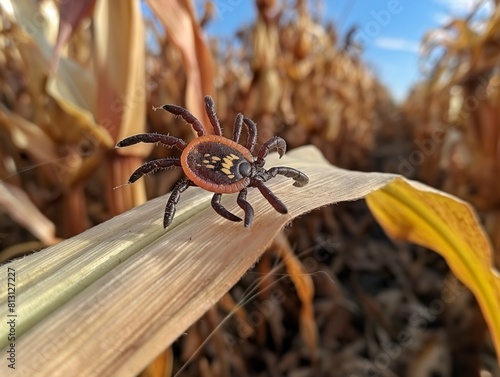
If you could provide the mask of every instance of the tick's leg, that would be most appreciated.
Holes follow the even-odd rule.
[[[282,175],[286,177],[294,179],[293,185],[297,187],[302,187],[308,184],[309,178],[305,174],[300,171],[290,167],[274,167],[268,170],[268,174],[270,175],[269,179],[278,175]]]
[[[273,151],[277,151],[280,157],[280,158],[285,154],[286,150],[286,143],[281,137],[275,136],[270,139],[262,145],[258,153],[256,164],[258,166],[264,166],[265,162],[265,159],[269,153]]]
[[[174,188],[169,198],[165,209],[164,218],[164,223],[163,221],[164,228],[167,228],[171,223],[174,217],[176,210],[176,206],[179,200],[181,194],[190,186],[196,186],[193,182],[189,180],[185,180],[177,183]]]
[[[233,221],[238,222],[243,220],[231,213],[220,204],[222,194],[218,193],[215,193],[213,197],[211,203],[212,206],[215,211],[221,216],[231,221]]]
[[[163,146],[172,147],[174,146],[181,150],[183,150],[187,145],[185,141],[179,138],[173,136],[155,133],[144,133],[131,136],[124,139],[117,143],[116,147],[121,147],[130,146],[141,142],[146,143],[158,143]]]
[[[252,223],[254,215],[254,211],[252,206],[246,201],[247,193],[247,189],[245,188],[240,191],[240,192],[237,198],[237,204],[244,210],[245,214],[244,226],[246,227],[250,227]]]
[[[204,127],[198,119],[186,109],[182,107],[174,105],[167,105],[169,104],[158,107],[153,107],[154,111],[155,110],[162,108],[166,111],[178,116],[182,117],[188,124],[190,124],[198,135],[199,136],[203,136],[207,134]]]
[[[289,213],[288,212],[287,208],[285,205],[279,198],[275,196],[272,192],[263,182],[259,180],[255,180],[254,186],[258,188],[261,193],[275,209],[277,211],[283,214]]]
[[[222,135],[222,131],[220,125],[220,123],[215,111],[215,106],[213,101],[211,97],[207,95],[206,97],[205,95],[205,106],[206,112],[208,116],[212,126],[213,127],[214,135]]]
[[[256,143],[257,137],[257,131],[256,124],[251,120],[247,118],[244,118],[242,114],[238,113],[235,119],[233,130],[233,140],[238,143],[241,135],[241,131],[243,123],[246,125],[248,133],[247,144],[246,142],[246,147],[251,153]]]
[[[133,172],[129,179],[128,183],[133,183],[139,179],[143,176],[149,173],[154,173],[160,170],[165,170],[174,167],[181,167],[181,163],[179,159],[175,158],[163,158],[161,159],[153,160],[146,163],[142,165]]]
[[[255,146],[257,138],[257,129],[256,125],[252,120],[248,118],[244,118],[244,122],[247,127],[248,134],[247,145],[246,143],[246,148],[252,152]]]
[[[236,142],[237,143],[239,143],[239,139],[240,139],[243,122],[243,115],[240,113],[238,113],[235,119],[233,127],[233,135],[232,140]]]

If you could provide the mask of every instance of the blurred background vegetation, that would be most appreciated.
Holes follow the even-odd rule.
[[[422,42],[422,58],[430,67],[426,78],[415,86],[404,101],[398,104],[363,62],[362,47],[355,42],[356,29],[339,36],[335,24],[320,22],[311,10],[319,1],[293,0],[255,0],[256,20],[237,31],[237,45],[205,37],[204,28],[217,16],[215,3],[206,0],[201,14],[197,14],[191,0],[58,0],[1,0],[0,5],[0,257],[1,263],[66,239],[152,198],[167,193],[181,176],[181,171],[158,174],[120,188],[143,160],[163,157],[176,152],[144,145],[115,151],[114,144],[127,135],[150,131],[173,134],[191,140],[193,132],[169,115],[151,108],[168,102],[186,107],[203,121],[203,95],[212,94],[226,136],[232,135],[232,122],[239,111],[258,123],[260,144],[275,134],[283,137],[291,148],[307,144],[317,145],[331,163],[346,169],[392,172],[406,175],[465,199],[476,208],[496,250],[496,266],[500,265],[500,87],[500,1],[491,1],[495,10],[480,29],[472,26],[471,16],[453,19],[439,30],[430,31]],[[191,361],[179,375],[192,376],[500,376],[498,363],[481,314],[471,294],[456,281],[440,257],[422,248],[388,240],[361,201],[323,208],[296,220],[274,243],[255,268],[227,296],[142,374],[163,376]],[[290,280],[285,274],[295,268],[306,274],[301,282]],[[256,293],[247,301],[245,294],[257,281]],[[281,261],[295,253],[295,263]],[[225,317],[224,325],[213,332]]]

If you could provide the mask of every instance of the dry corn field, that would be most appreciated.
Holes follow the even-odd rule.
[[[421,60],[428,70],[404,101],[396,101],[366,63],[362,47],[355,42],[355,29],[341,35],[336,25],[319,20],[324,0],[252,0],[257,15],[250,24],[243,24],[231,41],[207,37],[206,28],[217,21],[217,2],[185,0],[0,0],[0,346],[0,376],[267,376],[500,377],[500,127],[500,0],[488,0],[494,10],[479,29],[472,24],[474,13],[429,31],[421,42]],[[222,218],[211,208],[210,193],[194,186],[181,195],[172,225],[163,229],[163,214],[169,193],[184,175],[183,169],[159,171],[128,184],[130,175],[147,160],[179,158],[179,150],[148,142],[117,149],[115,144],[129,136],[149,132],[167,134],[190,142],[198,136],[183,119],[155,107],[170,104],[187,108],[213,134],[203,97],[212,96],[224,136],[230,139],[239,112],[257,124],[256,152],[270,137],[279,136],[287,142],[287,152],[280,160],[274,152],[267,157],[266,166],[289,166],[309,176],[305,187],[292,187],[293,180],[278,175],[267,184],[288,208],[288,214],[278,214],[257,190],[249,187],[247,201],[256,209],[252,227]],[[222,204],[231,212],[244,217],[235,194],[222,195]],[[240,143],[251,139],[245,122]],[[226,6],[235,8],[240,1],[227,1]]]

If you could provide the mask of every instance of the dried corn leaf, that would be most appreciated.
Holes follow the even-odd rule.
[[[94,40],[96,80],[97,84],[97,106],[96,117],[98,121],[111,135],[115,141],[122,139],[127,136],[145,131],[145,115],[147,91],[145,80],[145,37],[144,26],[139,1],[131,1],[119,2],[107,0],[103,0],[96,3],[94,19],[95,27],[95,36]],[[151,148],[146,145],[139,145],[130,149],[137,151],[138,155],[144,156]],[[125,153],[130,156],[130,150]]]
[[[107,130],[115,141],[122,139],[127,136],[145,132],[146,106],[146,100],[148,93],[145,78],[145,37],[144,24],[139,1],[121,1],[101,0],[96,3],[94,19],[95,31],[94,45],[95,57],[95,71],[97,86],[97,100],[96,119],[103,128]],[[146,196],[144,182],[126,188],[117,195],[113,195],[113,188],[124,183],[140,163],[140,158],[148,154],[153,146],[142,143],[126,150],[114,150],[119,156],[113,154],[109,155],[108,164],[108,178],[106,182],[106,191],[110,212],[115,215],[146,201]]]
[[[468,284],[481,284],[471,289],[478,294],[478,301],[490,303],[483,307],[495,344],[499,345],[500,331],[494,316],[499,312],[499,284],[489,265],[490,247],[470,207],[454,198],[423,185],[404,180],[396,175],[347,171],[332,167],[313,146],[293,150],[279,162],[275,155],[269,158],[269,165],[283,164],[300,169],[310,177],[310,184],[302,190],[292,186],[289,180],[280,177],[269,182],[269,187],[289,205],[290,215],[281,216],[253,189],[248,197],[258,215],[252,228],[248,229],[215,215],[210,207],[210,194],[194,187],[184,193],[174,222],[166,232],[161,226],[165,197],[158,198],[48,249],[1,267],[0,284],[6,285],[7,268],[14,268],[19,276],[17,283],[17,330],[20,337],[16,342],[20,374],[62,376],[76,373],[83,374],[134,376],[139,372],[225,294],[256,261],[282,227],[291,219],[315,208],[339,201],[355,200],[369,195],[370,205],[383,220],[389,211],[393,218],[401,221],[400,235],[428,245],[427,238],[411,237],[419,226],[430,232],[434,225],[444,232],[443,225],[435,222],[428,224],[422,219],[434,219],[432,215],[416,217],[407,207],[428,215],[435,211],[453,219],[461,215],[461,227],[453,234],[445,233],[460,246],[475,244],[474,250],[467,255],[447,255],[458,252],[438,237],[431,246],[446,254],[450,263],[455,259],[475,266],[480,275],[470,282],[465,280],[473,267],[451,265],[456,274]],[[236,211],[235,195],[228,195],[222,200],[228,209]],[[6,317],[6,290],[0,292],[0,315]],[[6,322],[1,322],[1,346],[6,347],[8,327]],[[398,204],[386,209],[381,201],[390,200],[395,195]]]
[[[196,18],[193,3],[189,0],[148,0],[148,4],[165,27],[169,39],[178,49],[182,56],[184,68],[187,76],[187,84],[185,98],[186,108],[205,124],[209,123],[205,110],[204,99],[204,95],[214,95],[213,80],[212,56],[203,35],[203,32]],[[212,132],[208,128],[207,132]]]

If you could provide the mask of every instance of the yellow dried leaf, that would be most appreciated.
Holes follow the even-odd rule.
[[[413,242],[429,248],[441,254],[447,261],[455,276],[463,282],[475,295],[491,331],[497,351],[500,355],[500,285],[500,274],[493,268],[492,251],[488,239],[486,238],[478,220],[470,206],[456,198],[438,191],[428,192],[419,190],[420,185],[411,184],[399,178],[391,184],[369,195],[367,201],[372,211],[389,235],[395,238]]]

